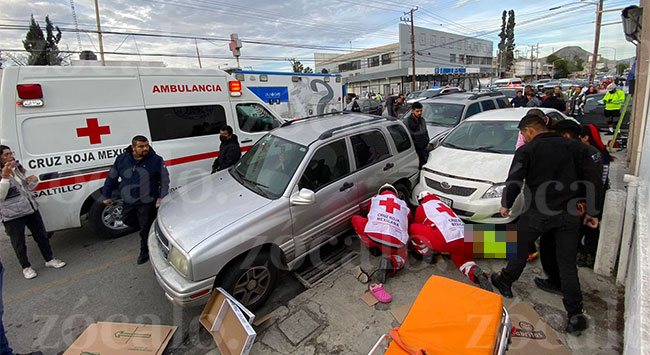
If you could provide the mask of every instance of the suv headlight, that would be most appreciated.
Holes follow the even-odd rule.
[[[189,262],[187,258],[176,248],[172,246],[170,250],[168,259],[170,263],[179,273],[185,277],[188,277],[189,273]]]
[[[504,183],[502,184],[497,184],[492,186],[483,194],[482,199],[501,198],[506,185]]]

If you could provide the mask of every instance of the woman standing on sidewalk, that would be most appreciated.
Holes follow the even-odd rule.
[[[0,215],[6,231],[11,240],[12,245],[23,269],[23,276],[27,279],[34,279],[37,275],[27,257],[25,227],[29,228],[45,260],[45,267],[62,268],[66,263],[54,258],[42,218],[38,209],[38,204],[32,195],[31,190],[36,187],[39,179],[35,176],[26,176],[26,171],[15,159],[10,147],[0,144],[0,166],[2,166],[2,180],[0,180]]]

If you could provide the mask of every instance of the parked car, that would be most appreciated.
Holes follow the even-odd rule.
[[[604,115],[605,105],[597,103],[602,100],[607,92],[600,93],[587,96],[584,108],[583,124],[594,124],[599,130],[607,130],[608,126],[607,120]],[[627,130],[629,129],[630,115],[633,109],[632,100],[630,102],[626,112],[621,128]]]
[[[426,122],[431,143],[434,144],[439,140],[454,127],[462,121],[478,113],[499,108],[506,108],[511,107],[510,103],[507,97],[500,92],[476,93],[461,92],[442,95],[429,99],[421,101],[423,108],[423,116]],[[405,117],[411,114],[409,110],[404,116]]]
[[[410,93],[406,95],[405,99],[408,100],[410,100],[418,97],[426,90],[418,90],[420,91],[416,91],[410,92]]]
[[[420,92],[418,96],[410,99],[407,99],[407,103],[410,104],[441,95],[451,93],[462,92],[463,90],[457,87],[450,87],[446,88],[438,88],[428,89]]]
[[[496,90],[496,91],[501,93],[506,96],[509,100],[512,100],[515,96],[516,98],[516,93],[520,91],[523,93],[524,88],[523,87],[519,87],[517,88],[500,88]]]
[[[427,163],[423,166],[419,184],[412,190],[411,201],[415,202],[419,193],[426,190],[436,195],[452,209],[462,219],[473,222],[500,224],[512,222],[516,217],[523,201],[519,197],[512,209],[512,217],[504,218],[499,214],[501,197],[512,160],[514,156],[519,131],[517,126],[522,117],[528,112],[529,108],[509,108],[480,113],[462,122],[445,137],[437,148],[431,151]],[[550,108],[539,108],[554,119],[567,119],[562,113]]]
[[[360,107],[362,113],[371,114],[381,116],[383,108],[381,102],[372,99],[362,98],[356,100]],[[353,103],[349,103],[346,108],[347,111],[352,111]]]
[[[495,81],[492,85],[492,89],[496,89],[504,87],[522,87],[523,85],[523,81],[519,78],[508,78],[506,79],[499,79]]]
[[[220,286],[252,311],[263,304],[275,287],[279,268],[295,269],[306,256],[351,228],[351,217],[367,207],[371,198],[384,183],[392,183],[406,201],[419,176],[418,161],[410,135],[402,122],[391,118],[339,113],[289,121],[266,135],[249,150],[234,167],[216,173],[173,192],[163,200],[148,240],[152,265],[157,279],[170,301],[181,306],[189,306],[204,303],[215,286]]]

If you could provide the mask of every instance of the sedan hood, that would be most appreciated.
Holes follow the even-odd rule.
[[[448,148],[443,146],[440,146],[430,153],[428,160],[424,167],[443,174],[450,175],[461,178],[470,178],[495,183],[502,183],[506,180],[514,154],[502,154],[483,152],[479,152]]]
[[[158,212],[158,222],[167,236],[177,243],[187,253],[210,236],[238,220],[267,205],[272,201],[249,190],[234,179],[227,170],[223,170],[182,188],[166,197]]]

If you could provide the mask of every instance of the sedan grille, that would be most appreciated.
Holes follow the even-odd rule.
[[[444,187],[442,186],[443,184],[437,181],[425,177],[425,181],[428,186],[438,191],[444,192],[450,194],[460,196],[469,196],[475,192],[477,188],[472,188],[452,185],[448,185]]]
[[[158,224],[159,223],[154,223],[154,231],[164,257],[167,259],[169,252],[169,244],[168,240],[163,234]]]

